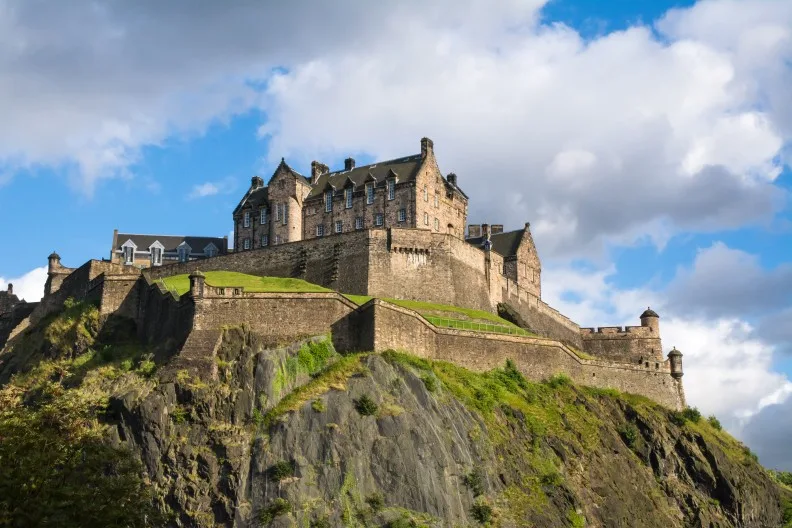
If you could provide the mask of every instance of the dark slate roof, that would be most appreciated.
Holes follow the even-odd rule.
[[[138,250],[147,250],[156,241],[160,242],[168,252],[175,252],[177,248],[182,242],[186,242],[191,248],[194,253],[202,253],[205,247],[212,243],[217,247],[220,253],[224,253],[225,239],[221,237],[181,236],[161,235],[151,235],[129,234],[119,233],[117,239],[115,250],[120,250],[122,246],[127,240],[131,240],[136,245]]]
[[[650,308],[648,308],[641,314],[640,318],[648,317],[652,317],[659,318],[659,315]]]
[[[268,187],[260,187],[248,193],[243,199],[234,211],[235,215],[243,206],[250,205],[255,209],[268,203]]]
[[[362,186],[367,181],[374,181],[380,183],[392,174],[395,174],[399,183],[415,179],[422,160],[421,154],[396,159],[353,168],[349,170],[343,170],[328,173],[321,175],[309,194],[308,199],[320,196],[330,187],[339,190],[351,181],[356,186]]]
[[[518,248],[523,236],[524,230],[515,230],[517,231],[505,232],[496,234],[489,236],[492,243],[492,250],[501,255],[507,257],[516,255]],[[484,237],[466,238],[467,242],[478,247],[482,244]]]

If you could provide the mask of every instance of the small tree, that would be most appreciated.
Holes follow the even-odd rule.
[[[377,413],[378,407],[376,403],[367,395],[363,394],[360,398],[355,401],[355,405],[356,409],[361,415],[366,416],[374,415]]]

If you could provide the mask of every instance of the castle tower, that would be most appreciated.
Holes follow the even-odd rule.
[[[659,336],[659,315],[648,307],[640,316],[641,326],[650,328],[652,332]]]
[[[671,351],[669,352],[668,357],[670,361],[671,373],[672,377],[678,380],[682,378],[683,374],[682,357],[682,353],[673,347]]]

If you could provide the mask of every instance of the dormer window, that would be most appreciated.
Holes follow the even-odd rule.
[[[374,190],[375,190],[373,181],[366,184],[366,202],[368,206],[374,202]]]
[[[387,181],[387,188],[388,200],[394,200],[395,198],[395,179],[391,178],[390,177]]]
[[[212,257],[216,256],[219,252],[218,248],[213,244],[211,243],[204,248],[204,253],[206,257]]]
[[[126,264],[132,264],[134,261],[134,248],[129,246],[123,248],[124,254],[124,260]]]
[[[345,206],[347,209],[352,208],[353,202],[353,187],[349,187],[345,189]]]
[[[150,246],[149,251],[150,251],[151,263],[152,266],[160,266],[162,263],[162,259],[163,251],[164,247],[156,240],[155,243]]]
[[[189,254],[187,248],[181,247],[178,250],[178,256],[179,262],[186,262],[188,259]]]
[[[325,212],[331,212],[332,210],[332,190],[329,190],[325,192]]]
[[[243,216],[243,227],[247,228],[250,227],[250,212],[245,212]]]

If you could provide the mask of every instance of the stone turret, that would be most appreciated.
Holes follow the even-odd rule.
[[[659,315],[648,307],[640,316],[641,326],[650,328],[652,332],[659,336]]]
[[[674,347],[673,347],[671,351],[669,352],[668,357],[670,361],[671,373],[672,377],[676,379],[681,379],[683,375],[682,357],[682,353]]]
[[[60,264],[61,258],[57,253],[53,251],[48,257],[48,274],[51,274],[57,271],[61,266]]]
[[[199,298],[203,297],[204,293],[205,279],[205,275],[201,271],[197,270],[189,274],[190,286],[190,293],[193,298]]]

